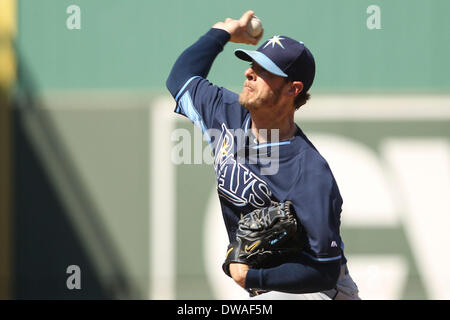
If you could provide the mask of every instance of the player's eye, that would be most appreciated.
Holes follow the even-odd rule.
[[[262,69],[259,67],[260,66],[254,63],[251,63],[251,68],[256,72],[258,72]]]

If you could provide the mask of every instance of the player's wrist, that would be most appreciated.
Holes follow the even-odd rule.
[[[225,22],[220,21],[213,25],[212,28],[217,29],[223,30],[225,31],[232,37],[236,34],[237,30],[239,27],[239,23],[238,21],[227,18],[227,20],[225,20]]]
[[[230,34],[231,37],[231,35],[230,31],[226,28],[225,27],[224,23],[222,22],[218,22],[212,26],[213,29],[217,29],[225,31],[229,34]]]
[[[243,288],[245,289],[245,287],[246,279],[249,268],[249,266],[245,264],[239,263],[231,263],[229,267],[230,272],[231,276],[235,282]]]

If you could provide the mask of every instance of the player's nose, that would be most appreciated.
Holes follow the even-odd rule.
[[[245,70],[244,74],[246,78],[250,81],[255,80],[256,78],[256,74],[253,69],[254,68],[250,67],[249,68]]]

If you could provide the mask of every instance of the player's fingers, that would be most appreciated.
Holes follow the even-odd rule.
[[[247,25],[251,20],[254,15],[254,11],[252,10],[248,10],[248,11],[244,13],[240,19],[240,22],[241,26],[247,26]]]

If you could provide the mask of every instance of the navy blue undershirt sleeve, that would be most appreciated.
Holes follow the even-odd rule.
[[[216,57],[223,49],[225,45],[230,39],[230,34],[224,30],[212,28],[196,42],[184,51],[177,59],[166,82],[166,85],[173,97],[176,97],[178,93],[190,78],[194,76],[199,76],[203,78],[206,78]]]
[[[299,257],[299,261],[285,263],[277,267],[264,269],[249,269],[246,277],[245,286],[248,289],[260,289],[272,291],[278,291],[297,294],[312,293],[333,289],[338,279],[341,265],[339,261],[324,263],[315,262],[306,257]]]

